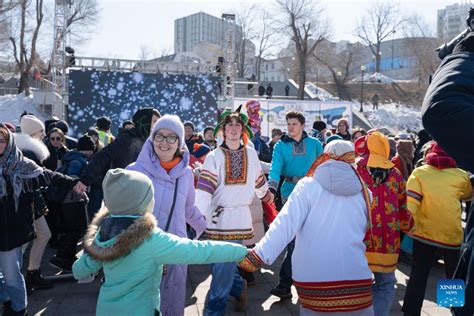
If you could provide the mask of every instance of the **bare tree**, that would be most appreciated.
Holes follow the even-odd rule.
[[[414,65],[412,74],[414,78],[417,78],[419,84],[426,89],[428,85],[428,79],[436,70],[440,62],[438,57],[434,50],[442,44],[442,40],[435,37],[435,32],[431,25],[421,16],[417,14],[412,14],[405,19],[406,23],[404,24],[403,33],[406,39],[407,44],[406,48],[410,51],[413,58]]]
[[[11,1],[7,2],[0,0],[0,50],[4,50],[6,45],[9,41],[9,37],[11,33],[11,14],[13,10],[19,3]]]
[[[273,20],[270,13],[264,9],[260,9],[259,19],[260,23],[257,27],[255,38],[257,44],[256,51],[256,75],[257,81],[260,81],[261,75],[262,60],[268,57],[270,49],[274,47],[275,33],[274,29],[272,28]]]
[[[150,59],[152,54],[152,50],[149,46],[143,45],[140,46],[139,59],[140,61],[144,62]]]
[[[20,73],[20,82],[18,90],[18,93],[26,92],[24,93],[29,96],[29,77],[31,70],[35,63],[37,58],[36,47],[38,38],[38,34],[44,18],[43,9],[43,0],[35,0],[35,9],[31,8],[32,1],[28,0],[20,0],[18,7],[20,19],[20,24],[19,37],[18,39],[11,35],[9,39],[12,44],[14,59]],[[33,31],[28,50],[27,28],[29,23],[27,23],[27,17],[30,13],[30,9],[35,17],[34,21],[32,24]]]
[[[399,28],[404,21],[400,16],[398,4],[392,0],[382,0],[373,3],[367,14],[361,18],[356,29],[356,34],[370,49],[375,58],[375,71],[380,73],[380,67],[381,55],[380,50],[382,41],[386,39],[395,31]]]
[[[329,35],[329,28],[327,22],[324,18],[323,10],[320,5],[320,1],[308,0],[276,0],[283,15],[281,19],[274,21],[275,24],[280,25],[283,32],[287,32],[295,46],[297,67],[298,71],[298,82],[299,86],[298,90],[297,99],[304,100],[304,90],[306,82],[306,75],[308,59],[322,40]]]
[[[74,0],[72,4],[67,22],[67,28],[68,32],[72,39],[78,42],[84,40],[84,37],[90,33],[97,22],[100,14],[100,11],[98,5],[97,0]]]
[[[240,30],[236,34],[236,53],[237,73],[238,77],[243,78],[245,75],[246,68],[249,66],[248,60],[254,56],[247,56],[247,53],[251,51],[249,46],[252,44],[249,42],[255,38],[255,27],[256,13],[258,9],[257,5],[253,5],[251,6],[241,7],[236,13],[236,24]]]
[[[69,15],[66,22],[66,32],[58,33],[58,37],[54,41],[54,45],[60,45],[66,35],[69,36],[70,41],[77,44],[82,42],[92,31],[98,20],[100,14],[100,10],[96,0],[77,0],[73,1],[69,11]],[[51,68],[51,61],[49,61],[47,70],[45,72],[46,74],[50,74]]]
[[[324,41],[313,54],[314,59],[319,63],[326,67],[330,73],[336,86],[338,93],[339,99],[351,99],[351,97],[347,90],[346,84],[353,72],[354,66],[360,62],[362,55],[362,45],[358,43],[348,45],[344,51],[336,53],[335,43]]]

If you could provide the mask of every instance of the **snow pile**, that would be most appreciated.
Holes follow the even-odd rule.
[[[13,95],[0,96],[0,122],[9,122],[19,126],[20,115],[25,111],[34,115],[44,122],[46,120],[50,118],[41,108],[39,105],[34,104],[32,96],[27,97],[23,94]]]
[[[374,111],[370,110],[373,106],[370,104],[364,104],[365,108],[364,112],[370,122],[376,127],[389,127],[397,132],[418,131],[422,129],[421,114],[421,110],[422,109],[395,103],[388,104],[379,104],[379,110]],[[359,109],[353,108],[353,112]]]
[[[320,99],[321,101],[325,101],[338,100],[338,98],[334,97],[334,96],[324,89],[315,85],[314,83],[307,83],[305,87],[316,97]]]
[[[377,73],[369,74],[371,73],[366,73],[364,76],[364,82],[377,83],[393,83],[396,81],[395,80],[385,75],[375,72]],[[359,82],[362,80],[361,76],[357,76],[351,81],[355,82]]]

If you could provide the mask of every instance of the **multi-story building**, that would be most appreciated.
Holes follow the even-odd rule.
[[[229,22],[224,21],[221,19],[203,12],[199,12],[194,14],[184,17],[175,20],[174,39],[174,49],[175,53],[193,51],[194,46],[201,43],[206,43],[215,44],[221,46],[225,43],[224,34]],[[240,27],[236,26],[235,25],[236,35],[241,32]]]
[[[12,0],[0,0],[0,56],[4,50],[8,47],[8,40],[9,36],[11,36],[12,25],[12,21],[11,12],[7,10],[12,4]]]
[[[437,17],[437,37],[446,40],[453,38],[467,28],[465,19],[469,10],[472,5],[471,1],[467,2],[458,3],[451,5],[447,6],[443,9],[438,10]]]

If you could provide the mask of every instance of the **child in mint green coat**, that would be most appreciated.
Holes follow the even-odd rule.
[[[160,285],[164,264],[202,264],[224,262],[240,262],[247,253],[247,249],[240,245],[224,242],[202,241],[193,241],[165,233],[157,227],[156,220],[152,214],[154,204],[152,183],[146,176],[139,172],[120,169],[113,169],[108,172],[103,182],[104,200],[106,208],[98,213],[91,224],[84,239],[84,255],[73,264],[73,274],[76,279],[82,279],[103,268],[105,281],[100,290],[96,313],[98,315],[159,315],[160,301]]]

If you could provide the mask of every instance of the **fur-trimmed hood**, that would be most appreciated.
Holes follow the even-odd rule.
[[[28,151],[32,152],[36,157],[38,162],[42,162],[50,156],[50,153],[46,145],[42,142],[33,138],[27,134],[21,133],[13,133],[13,138],[14,136],[16,146],[23,152]]]
[[[104,208],[95,216],[84,237],[84,251],[94,259],[100,261],[112,261],[128,255],[131,251],[139,246],[147,239],[151,237],[157,225],[155,217],[150,213],[146,213],[141,217],[136,219],[125,229],[116,235],[116,241],[108,245],[105,240],[100,240],[99,235],[99,229],[106,219],[111,220],[113,226],[115,218],[110,219],[108,210]],[[118,225],[120,221],[116,221]]]

